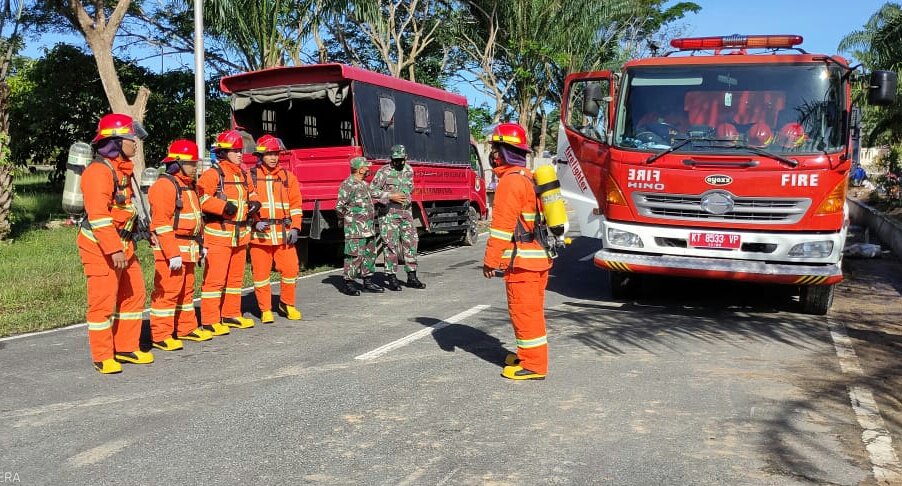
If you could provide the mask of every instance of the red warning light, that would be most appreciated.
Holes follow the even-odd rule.
[[[754,35],[748,36],[735,35],[731,36],[704,37],[684,38],[679,38],[671,40],[671,46],[677,49],[684,50],[699,50],[729,48],[791,48],[803,42],[803,37],[798,35]]]

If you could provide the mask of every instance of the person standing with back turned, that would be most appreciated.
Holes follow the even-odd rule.
[[[489,160],[494,172],[499,178],[492,211],[493,216],[484,259],[483,273],[486,278],[492,278],[498,268],[503,270],[509,311],[517,342],[517,353],[506,356],[502,376],[514,380],[544,379],[547,373],[548,363],[547,339],[544,312],[544,297],[551,261],[549,254],[535,237],[534,228],[540,210],[532,174],[526,167],[526,155],[531,151],[527,143],[525,129],[516,123],[502,123],[495,128],[490,138],[491,146]]]

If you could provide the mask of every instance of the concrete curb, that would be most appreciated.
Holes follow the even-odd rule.
[[[902,223],[897,222],[884,215],[875,209],[855,199],[848,198],[850,215],[850,218],[854,224],[860,225],[869,228],[872,234],[876,235],[884,246],[892,249],[896,256],[902,259]]]

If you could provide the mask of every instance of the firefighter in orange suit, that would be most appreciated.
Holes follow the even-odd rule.
[[[217,336],[229,334],[228,326],[243,329],[254,327],[254,321],[241,315],[241,292],[247,248],[250,238],[249,220],[260,207],[252,182],[240,167],[243,148],[242,134],[235,130],[228,130],[218,136],[214,146],[217,163],[200,176],[197,185],[202,210],[205,215],[204,243],[207,253],[201,292],[201,315],[202,327]]]
[[[526,168],[526,155],[530,152],[524,128],[514,123],[502,123],[495,128],[490,138],[491,146],[489,160],[499,180],[495,193],[492,222],[484,260],[483,275],[491,279],[497,269],[503,270],[509,311],[517,343],[517,353],[506,356],[502,376],[513,380],[544,379],[548,366],[547,343],[544,309],[544,297],[551,261],[548,253],[533,233],[537,214],[540,209],[534,186],[532,173]]]
[[[120,362],[147,364],[153,362],[153,354],[139,350],[139,346],[145,291],[141,268],[135,253],[133,234],[136,228],[138,213],[132,199],[133,158],[137,149],[137,140],[147,136],[140,123],[125,114],[107,114],[99,120],[97,133],[92,142],[97,157],[84,169],[80,185],[84,198],[85,215],[77,239],[77,244],[87,280],[88,307],[86,317],[93,364],[96,370],[105,374],[122,372]]]
[[[290,320],[301,320],[302,314],[295,306],[295,286],[299,271],[299,263],[295,245],[298,240],[302,223],[302,215],[300,186],[294,174],[282,169],[279,162],[279,154],[286,149],[279,138],[266,134],[258,140],[255,152],[259,158],[259,164],[248,171],[262,205],[254,220],[254,230],[251,237],[250,252],[256,299],[261,312],[261,323],[273,323],[270,276],[273,265],[281,275],[279,313]]]
[[[195,178],[199,155],[198,147],[193,141],[183,139],[174,141],[169,147],[168,154],[163,160],[166,165],[166,172],[149,188],[149,201],[152,216],[150,228],[157,237],[158,244],[154,249],[155,271],[150,317],[153,346],[164,351],[175,351],[183,348],[182,340],[205,341],[212,338],[211,332],[198,327],[193,301],[193,294],[195,282],[195,266],[202,258],[202,231],[203,225],[199,199],[195,190]]]

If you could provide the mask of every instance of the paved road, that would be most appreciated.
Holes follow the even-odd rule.
[[[84,328],[0,342],[0,472],[15,471],[23,484],[548,484],[869,484],[874,482],[825,319],[794,315],[792,297],[780,291],[716,282],[664,280],[654,282],[651,295],[630,303],[611,300],[601,271],[580,259],[597,249],[597,241],[579,239],[557,262],[550,281],[547,305],[552,363],[548,381],[514,383],[500,378],[501,360],[514,341],[507,319],[502,282],[480,277],[482,245],[425,255],[420,273],[428,289],[348,298],[333,289],[338,273],[314,276],[298,283],[303,322],[259,326],[205,343],[186,343],[185,351],[156,354],[157,362],[145,367],[128,366],[121,375],[101,376],[90,368]],[[370,359],[354,359],[437,324],[445,327]]]

